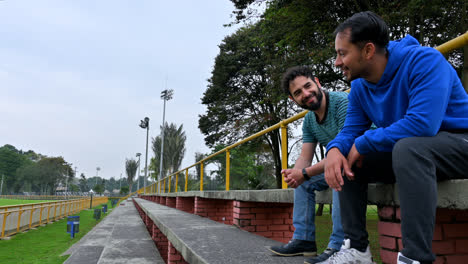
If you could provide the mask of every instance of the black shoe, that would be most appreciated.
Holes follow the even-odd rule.
[[[291,239],[287,244],[280,246],[274,246],[270,247],[270,251],[271,251],[276,254],[282,256],[296,256],[301,255],[309,257],[312,256],[316,256],[316,252],[317,250],[315,241],[308,241],[295,239]]]
[[[338,252],[339,250],[331,248],[327,248],[323,253],[315,257],[307,259],[303,262],[306,264],[313,264],[325,261],[329,258],[334,254]]]

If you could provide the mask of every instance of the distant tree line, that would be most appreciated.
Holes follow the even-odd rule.
[[[77,178],[71,164],[62,157],[49,157],[35,152],[31,150],[26,151],[20,150],[11,145],[7,144],[0,148],[0,183],[3,180],[1,187],[1,194],[22,194],[27,193],[41,195],[50,195],[68,193],[86,193],[91,189],[98,193],[111,192],[114,190],[120,190],[121,187],[128,187],[127,180],[114,178],[106,179],[96,176],[87,178],[83,172]],[[142,176],[139,182],[143,182]]]

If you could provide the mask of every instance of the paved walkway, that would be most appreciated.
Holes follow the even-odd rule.
[[[128,199],[115,209],[95,227],[62,255],[72,255],[63,263],[68,264],[90,264],[97,263],[101,264],[134,263],[144,264],[148,263],[164,263],[155,246],[145,226],[132,202]]]

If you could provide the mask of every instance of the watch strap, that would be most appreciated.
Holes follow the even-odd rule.
[[[310,178],[311,177],[307,174],[306,169],[307,168],[303,168],[302,171],[303,176],[305,180],[309,180]]]

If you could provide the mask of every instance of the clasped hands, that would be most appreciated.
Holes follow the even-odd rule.
[[[284,180],[287,184],[288,186],[292,188],[296,188],[300,185],[305,181],[303,174],[302,176],[302,171],[301,169],[297,169],[294,168],[290,169],[284,169],[280,172],[284,175]]]

